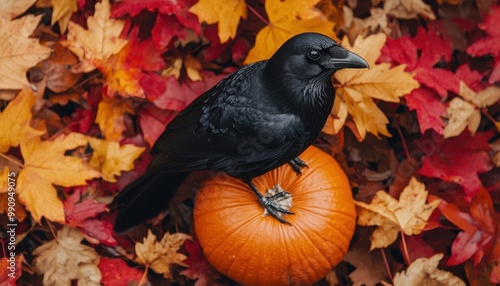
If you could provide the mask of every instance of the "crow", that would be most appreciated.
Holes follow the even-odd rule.
[[[333,107],[335,92],[331,79],[334,72],[344,68],[367,68],[368,64],[364,59],[340,46],[329,37],[316,33],[302,33],[291,38],[282,45],[270,59],[250,64],[228,75],[212,88],[201,95],[176,116],[168,125],[151,150],[154,158],[143,175],[122,190],[114,200],[120,209],[113,229],[119,233],[140,223],[143,219],[151,218],[167,207],[169,199],[190,172],[200,170],[222,171],[245,182],[253,190],[260,205],[276,218],[285,223],[280,213],[292,213],[281,208],[274,197],[264,197],[254,185],[252,179],[280,166],[288,163],[298,175],[301,169],[308,165],[297,157],[313,142],[320,133]]]

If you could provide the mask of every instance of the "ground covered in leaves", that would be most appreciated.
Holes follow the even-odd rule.
[[[167,123],[198,95],[240,66],[268,58],[285,40],[298,33],[312,31],[326,34],[366,59],[370,70],[341,70],[332,80],[337,89],[334,109],[316,145],[336,157],[351,180],[358,216],[358,226],[347,256],[319,285],[423,285],[485,285],[500,283],[500,52],[499,7],[495,0],[259,0],[148,0],[144,1],[44,0],[0,1],[0,221],[2,228],[0,285],[68,285],[77,280],[79,285],[164,285],[168,283],[204,285],[231,285],[232,281],[216,272],[205,259],[192,231],[193,196],[206,173],[194,174],[185,182],[163,216],[120,237],[111,230],[116,211],[108,207],[114,196],[144,170],[151,159],[148,151]]]

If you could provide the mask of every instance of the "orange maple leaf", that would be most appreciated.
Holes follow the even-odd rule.
[[[98,123],[101,130],[107,140],[112,140],[116,141],[120,139],[124,130],[126,129],[124,119],[124,113],[134,114],[135,112],[129,101],[121,99],[117,99],[111,98],[104,96],[100,103],[99,103],[96,117],[95,122]]]
[[[247,57],[243,62],[247,64],[261,60],[267,59],[287,40],[293,36],[305,32],[316,32],[321,33],[335,39],[337,39],[333,31],[334,23],[329,21],[320,10],[316,9],[315,6],[321,0],[289,0],[285,1],[279,0],[265,0],[265,9],[268,15],[269,24],[259,31],[256,37],[255,45],[249,52]]]

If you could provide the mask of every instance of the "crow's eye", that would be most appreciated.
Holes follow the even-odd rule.
[[[309,58],[310,59],[314,61],[316,61],[320,59],[321,55],[321,53],[315,50],[311,50],[313,51],[309,51],[309,53],[307,54]]]

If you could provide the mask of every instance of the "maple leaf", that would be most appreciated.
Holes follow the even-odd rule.
[[[116,141],[120,139],[124,130],[126,129],[125,125],[124,116],[125,113],[134,114],[135,112],[130,102],[122,99],[111,98],[104,96],[102,100],[98,105],[97,116],[96,114],[95,122],[99,124],[99,127],[106,139],[112,141]]]
[[[459,94],[461,97],[456,97],[451,100],[447,109],[447,114],[448,122],[444,131],[445,138],[457,136],[466,128],[467,128],[473,136],[478,129],[481,119],[481,114],[479,109],[487,107],[497,103],[500,99],[500,88],[496,86],[491,86],[479,92],[475,92],[470,88],[469,88],[465,82],[460,81],[460,90]]]
[[[89,242],[96,244],[102,243],[106,245],[113,246],[119,245],[113,236],[112,223],[104,220],[99,220],[94,217],[101,213],[107,211],[107,208],[105,203],[96,202],[92,197],[88,197],[82,200],[82,196],[81,191],[74,190],[76,191],[64,201],[64,209],[66,217],[66,221],[70,226],[79,228]]]
[[[218,26],[220,42],[223,43],[227,41],[231,38],[235,38],[236,33],[240,19],[241,18],[246,19],[247,15],[247,10],[245,0],[224,0],[220,1],[200,0],[188,10],[190,12],[196,14],[198,17],[200,22],[205,22],[208,24],[218,23]]]
[[[400,19],[407,19],[418,18],[419,15],[431,20],[435,20],[436,18],[430,6],[426,4],[420,0],[386,0],[384,3],[384,9],[386,13],[394,16]]]
[[[371,244],[370,250],[387,247],[397,239],[398,234],[402,231],[407,235],[413,235],[421,233],[434,209],[439,205],[439,199],[427,204],[425,203],[428,192],[423,183],[419,182],[413,176],[408,185],[402,192],[398,201],[382,190],[377,192],[369,205],[363,202],[355,201],[358,217],[357,225],[368,226],[378,225],[378,227],[372,234],[370,238]]]
[[[51,26],[58,22],[61,33],[65,33],[70,19],[73,13],[77,11],[77,5],[76,0],[51,0],[52,5],[53,7],[53,11],[52,15]]]
[[[249,52],[247,58],[243,61],[246,64],[270,58],[275,51],[287,40],[293,36],[305,32],[317,32],[328,36],[335,39],[337,38],[333,31],[334,23],[330,22],[315,6],[321,0],[289,0],[285,1],[277,0],[268,0],[264,2],[269,21],[269,24],[260,30],[257,34],[254,47]]]
[[[36,101],[36,97],[34,97],[31,90],[27,89],[19,92],[15,99],[10,102],[0,115],[0,130],[2,130],[2,134],[0,137],[0,153],[6,153],[10,148],[19,146],[19,144],[41,136],[46,132],[34,129],[30,124],[32,117],[31,109]]]
[[[500,48],[498,39],[500,38],[500,32],[497,26],[497,20],[500,16],[500,6],[492,6],[489,15],[484,19],[484,23],[478,26],[487,33],[486,38],[480,39],[476,41],[466,49],[467,53],[473,57],[489,55],[492,55],[494,59],[494,67],[487,82],[491,84],[495,82],[500,81]]]
[[[435,131],[439,134],[443,134],[445,123],[442,118],[446,113],[446,108],[443,102],[439,100],[439,97],[435,95],[435,92],[426,88],[421,88],[413,90],[410,94],[405,96],[407,104],[410,110],[416,110],[420,129],[421,133],[424,134],[426,130],[431,129]]]
[[[172,39],[176,36],[182,39],[187,39],[189,32],[188,28],[193,31],[196,35],[200,35],[201,31],[200,25],[196,16],[188,11],[188,8],[192,6],[194,0],[184,0],[180,1],[164,0],[160,1],[156,0],[139,1],[131,0],[124,0],[113,4],[112,17],[120,17],[127,13],[133,16],[137,16],[141,11],[145,9],[152,12],[158,11],[155,23],[151,31],[151,38],[154,44],[158,49],[162,49],[168,46]]]
[[[100,260],[100,261],[98,266],[100,270],[102,275],[101,284],[108,286],[136,285],[132,283],[137,283],[141,281],[143,274],[142,272],[136,269],[129,266],[126,262],[121,259],[115,259],[103,257]]]
[[[125,144],[120,146],[119,142],[102,140],[94,138],[89,138],[89,143],[93,151],[92,156],[89,163],[96,169],[101,171],[103,179],[109,182],[117,182],[115,176],[119,176],[122,171],[129,171],[134,169],[134,162],[142,153],[146,149],[143,147],[138,147],[132,144]]]
[[[429,258],[419,258],[412,262],[406,271],[396,273],[393,280],[394,286],[408,286],[429,285],[452,286],[466,286],[465,282],[460,279],[449,272],[437,269],[439,262],[443,257],[443,253],[439,253]],[[383,282],[384,285],[390,285],[389,283]]]
[[[70,280],[79,280],[79,285],[100,285],[101,274],[97,265],[99,261],[99,256],[94,248],[81,244],[83,237],[77,230],[65,226],[57,232],[57,237],[53,240],[45,243],[38,247],[32,252],[35,257],[34,262],[34,267],[38,274],[44,274],[43,281],[43,285],[72,285]]]
[[[166,111],[157,107],[150,103],[148,104],[144,104],[138,112],[139,122],[145,141],[148,142],[149,146],[153,146],[161,134],[165,131],[165,127],[170,121],[174,119],[177,113],[173,111]]]
[[[119,38],[125,24],[125,21],[110,19],[110,7],[109,0],[104,0],[101,2],[97,2],[95,6],[95,14],[87,19],[87,23],[88,29],[86,30],[81,26],[73,22],[69,22],[67,40],[60,43],[70,49],[75,54],[76,54],[82,63],[84,72],[89,72],[93,70],[97,67],[101,67],[105,65],[106,59],[113,55],[117,54],[127,43],[127,41]]]
[[[192,280],[197,280],[194,286],[212,285],[216,284],[214,280],[221,278],[220,274],[211,266],[204,255],[203,255],[201,247],[198,241],[191,242],[188,239],[185,243],[185,248],[190,254],[188,258],[184,261],[190,267],[179,274],[183,275]]]
[[[166,233],[158,243],[157,238],[149,229],[148,231],[148,236],[144,239],[143,243],[136,243],[135,250],[137,257],[135,261],[141,264],[149,266],[154,271],[159,274],[163,274],[164,278],[172,278],[172,274],[170,271],[171,264],[178,264],[182,266],[187,267],[184,261],[187,257],[182,254],[177,252],[186,239],[191,239],[191,236],[181,233],[176,233],[174,234]]]
[[[345,121],[347,116],[347,112],[339,112],[346,109],[353,118],[361,138],[365,138],[367,131],[375,135],[382,134],[389,137],[390,135],[386,127],[388,120],[372,99],[377,99],[392,102],[399,102],[399,98],[410,92],[414,89],[418,87],[418,82],[414,80],[410,74],[404,72],[405,65],[400,65],[391,69],[389,63],[375,64],[380,55],[380,51],[385,42],[386,38],[385,34],[376,34],[366,38],[358,37],[351,48],[346,36],[343,40],[341,45],[358,54],[366,60],[370,66],[370,70],[343,70],[334,75],[339,84],[336,88],[336,102],[329,119],[334,120],[334,126],[342,126]],[[341,130],[334,130],[335,134]]]
[[[1,11],[7,15],[9,19],[12,19],[28,10],[36,1],[37,0],[18,0],[14,1],[0,1],[0,11]]]
[[[26,78],[26,73],[28,69],[34,66],[39,62],[48,57],[50,53],[50,48],[42,46],[38,43],[38,39],[30,37],[42,18],[42,15],[37,16],[29,15],[11,21],[0,11],[0,89],[18,89],[29,88],[29,83]]]
[[[472,137],[469,132],[464,132],[460,135],[446,140],[441,140],[438,142],[433,141],[434,143],[427,154],[422,159],[423,165],[418,173],[424,176],[438,178],[447,182],[453,182],[461,185],[465,193],[467,201],[471,201],[474,196],[478,193],[482,185],[477,174],[490,170],[493,166],[491,159],[488,153],[491,149],[487,142],[490,136],[490,133],[477,133]]]
[[[9,209],[9,204],[8,206],[9,200],[8,187],[9,178],[14,179],[16,178],[11,175],[9,177],[9,173],[12,174],[8,166],[4,166],[6,167],[0,173],[0,181],[1,179],[0,188],[0,214],[5,213],[6,215],[12,213]],[[22,205],[16,205],[14,212],[15,217],[14,217],[17,221],[21,222],[25,219],[26,215],[26,211]],[[18,195],[14,194],[15,201],[18,201]]]
[[[380,252],[369,252],[367,248],[363,247],[364,248],[355,248],[347,252],[343,259],[351,264],[356,268],[349,276],[353,282],[353,286],[371,285],[375,285],[381,281],[381,280],[386,278],[387,274],[384,264],[379,262],[383,259],[382,258]]]
[[[24,161],[24,167],[19,174],[17,181],[17,192],[21,201],[31,213],[34,219],[39,223],[42,216],[52,221],[56,221],[61,222],[65,220],[63,205],[57,195],[57,191],[52,184],[67,187],[86,184],[86,180],[102,176],[100,173],[83,163],[82,159],[70,156],[65,156],[66,150],[70,150],[87,144],[87,140],[84,135],[77,133],[71,133],[67,135],[62,135],[51,141],[41,141],[37,139],[21,144],[21,151]]]

